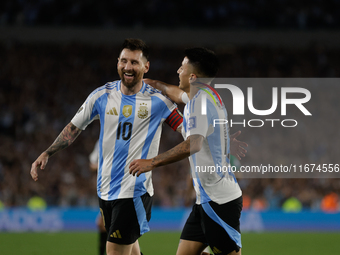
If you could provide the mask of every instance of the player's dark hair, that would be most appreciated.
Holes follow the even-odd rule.
[[[126,39],[125,39],[123,44],[122,45],[120,52],[121,53],[123,49],[128,49],[132,51],[138,50],[142,51],[144,57],[148,60],[149,60],[149,48],[146,44],[145,42],[140,39],[130,38]]]
[[[194,68],[197,73],[195,74],[198,75],[200,79],[201,78],[211,78],[215,77],[219,68],[219,61],[215,53],[211,50],[201,47],[197,48],[190,48],[185,50],[185,55],[189,60],[189,62]]]

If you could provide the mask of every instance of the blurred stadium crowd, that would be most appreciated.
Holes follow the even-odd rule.
[[[58,26],[71,25],[113,27],[180,27],[192,27],[201,28],[205,27],[224,28],[244,28],[248,29],[261,28],[276,28],[287,29],[291,28],[308,29],[331,29],[340,26],[340,2],[336,0],[323,1],[319,0],[302,1],[284,0],[235,0],[225,1],[221,0],[205,1],[197,1],[191,0],[187,1],[151,0],[145,1],[131,0],[103,1],[81,0],[5,0],[0,2],[0,24],[8,25],[47,25]],[[128,18],[126,14],[122,10],[128,10]]]
[[[80,44],[57,45],[49,44],[23,44],[15,42],[0,45],[0,200],[6,207],[25,206],[30,198],[37,195],[43,198],[49,206],[97,206],[96,183],[96,173],[90,171],[88,157],[98,137],[99,131],[99,122],[93,123],[81,134],[72,146],[52,157],[45,170],[40,174],[38,182],[34,182],[29,175],[31,164],[41,152],[47,148],[71,119],[88,95],[97,87],[119,78],[116,71],[116,61],[120,46],[91,46]],[[236,47],[220,48],[214,49],[223,60],[223,64],[219,73],[219,77],[340,77],[340,51],[327,49],[318,44],[303,50],[283,49],[247,45]],[[305,209],[335,211],[339,210],[340,179],[239,179],[244,196],[244,208],[258,210],[278,210],[282,208],[289,210],[298,210]],[[327,163],[331,160],[325,151],[338,150],[334,133],[329,132],[321,125],[318,130],[323,134],[322,142],[308,143],[308,139],[315,134],[300,130],[300,142],[292,146],[276,133],[270,133],[270,139],[264,139],[247,131],[242,133],[241,139],[250,145],[247,157],[240,162],[251,165],[273,157],[270,152],[259,149],[258,144],[276,151],[275,155],[280,155],[292,150],[297,159],[306,146],[310,151],[309,160]],[[153,172],[153,181],[155,189],[154,206],[168,207],[189,206],[193,203],[192,193],[187,184],[189,166],[186,160]],[[166,48],[151,44],[151,68],[146,77],[166,81],[173,84],[178,84],[178,77],[176,71],[182,60],[183,47]],[[181,136],[164,125],[160,152],[170,148],[182,141]],[[324,98],[322,93],[312,95],[322,102],[332,102],[328,117],[335,120],[338,116],[339,102],[337,96],[339,91],[335,91],[332,98]],[[56,4],[58,1],[11,1],[20,7],[26,4],[46,6]],[[70,1],[69,6],[76,5],[83,6],[82,1]],[[261,132],[264,138],[271,130],[264,127]],[[121,1],[122,7],[127,2],[136,5],[137,1]],[[320,123],[328,116],[319,116]],[[243,1],[243,5],[249,5],[251,1]],[[280,158],[274,158],[272,162],[280,162]],[[334,147],[325,148],[321,144]],[[9,7],[11,2],[5,1]]]

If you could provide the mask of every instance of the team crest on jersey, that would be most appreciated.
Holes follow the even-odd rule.
[[[132,112],[132,105],[125,105],[122,110],[122,114],[126,117],[127,117],[131,116]]]
[[[148,109],[147,104],[144,103],[140,104],[140,106],[138,112],[138,117],[142,119],[146,119],[144,118],[148,117]]]

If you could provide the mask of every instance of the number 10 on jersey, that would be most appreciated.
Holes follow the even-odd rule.
[[[129,140],[131,136],[132,132],[132,123],[128,122],[119,122],[117,129],[117,135],[116,139],[119,140],[122,135],[122,140]]]

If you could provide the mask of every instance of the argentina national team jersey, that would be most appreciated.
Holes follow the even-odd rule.
[[[120,89],[121,81],[115,81],[98,88],[92,92],[71,121],[77,127],[83,130],[95,119],[100,119],[99,158],[97,184],[97,193],[100,198],[108,201],[123,198],[139,197],[147,192],[152,196],[153,194],[153,189],[150,171],[137,177],[129,174],[129,164],[135,159],[146,159],[154,157],[158,154],[162,124],[168,117],[176,107],[171,101],[162,95],[159,91],[144,83],[141,90],[136,95],[126,95],[122,94]]]
[[[201,135],[204,137],[202,147],[200,151],[190,156],[189,158],[194,187],[196,192],[196,204],[202,204],[211,201],[213,201],[219,204],[223,204],[233,200],[241,196],[242,192],[233,173],[227,170],[230,165],[229,158],[229,131],[228,124],[222,123],[227,119],[227,112],[223,103],[215,91],[212,91],[210,86],[204,86],[204,89],[200,89],[198,92],[185,106],[183,119],[182,134],[185,140],[191,135]],[[202,115],[202,104],[206,105],[206,113]]]

